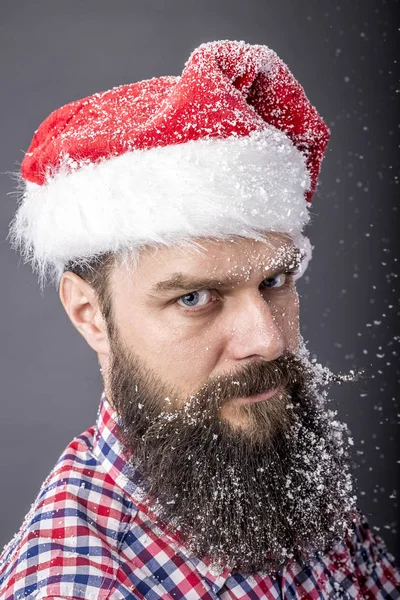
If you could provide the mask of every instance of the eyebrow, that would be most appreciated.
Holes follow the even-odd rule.
[[[183,291],[191,291],[203,289],[209,289],[229,287],[240,281],[236,276],[227,274],[222,278],[206,278],[189,276],[177,271],[163,281],[157,282],[150,290],[150,295],[160,292]],[[306,255],[305,253],[300,251],[297,247],[291,247],[284,257],[276,260],[276,264],[267,273],[265,278],[274,276],[285,270],[295,269],[299,267]]]

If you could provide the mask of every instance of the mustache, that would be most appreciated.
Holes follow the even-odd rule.
[[[220,407],[229,401],[237,398],[254,396],[268,391],[275,388],[282,387],[288,391],[306,386],[313,378],[312,370],[295,355],[289,352],[274,360],[250,363],[244,366],[238,372],[224,374],[211,378],[200,388],[198,392],[189,397],[189,401],[196,399],[213,399]]]

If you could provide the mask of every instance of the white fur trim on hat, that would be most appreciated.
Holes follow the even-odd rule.
[[[21,203],[9,230],[13,246],[21,249],[26,259],[31,262],[43,281],[47,275],[58,280],[65,264],[72,260],[87,260],[101,253],[126,249],[135,250],[150,244],[177,244],[188,238],[226,238],[230,236],[254,237],[256,233],[274,231],[298,235],[310,218],[304,193],[310,188],[310,179],[303,155],[283,132],[267,124],[264,129],[244,137],[212,138],[144,150],[135,150],[97,163],[74,164],[65,156],[63,166],[55,173],[49,173],[44,186],[27,182]]]

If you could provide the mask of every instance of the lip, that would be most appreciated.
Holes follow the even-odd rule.
[[[259,402],[264,401],[269,399],[275,395],[279,392],[283,392],[282,387],[277,387],[257,395],[246,397],[241,397],[237,398],[234,402],[239,405],[256,403]]]

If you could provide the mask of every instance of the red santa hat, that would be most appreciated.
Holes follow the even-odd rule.
[[[329,130],[287,67],[272,50],[265,46],[225,40],[200,45],[189,57],[181,76],[164,76],[118,87],[71,103],[53,112],[37,130],[22,163],[24,193],[10,229],[11,240],[44,279],[47,274],[57,281],[69,261],[86,261],[105,252],[134,251],[150,244],[175,245],[194,238],[228,238],[242,236],[260,239],[268,231],[288,233],[302,246],[311,249],[308,240],[300,233],[310,217],[307,207],[315,190],[322,160],[329,137]]]

